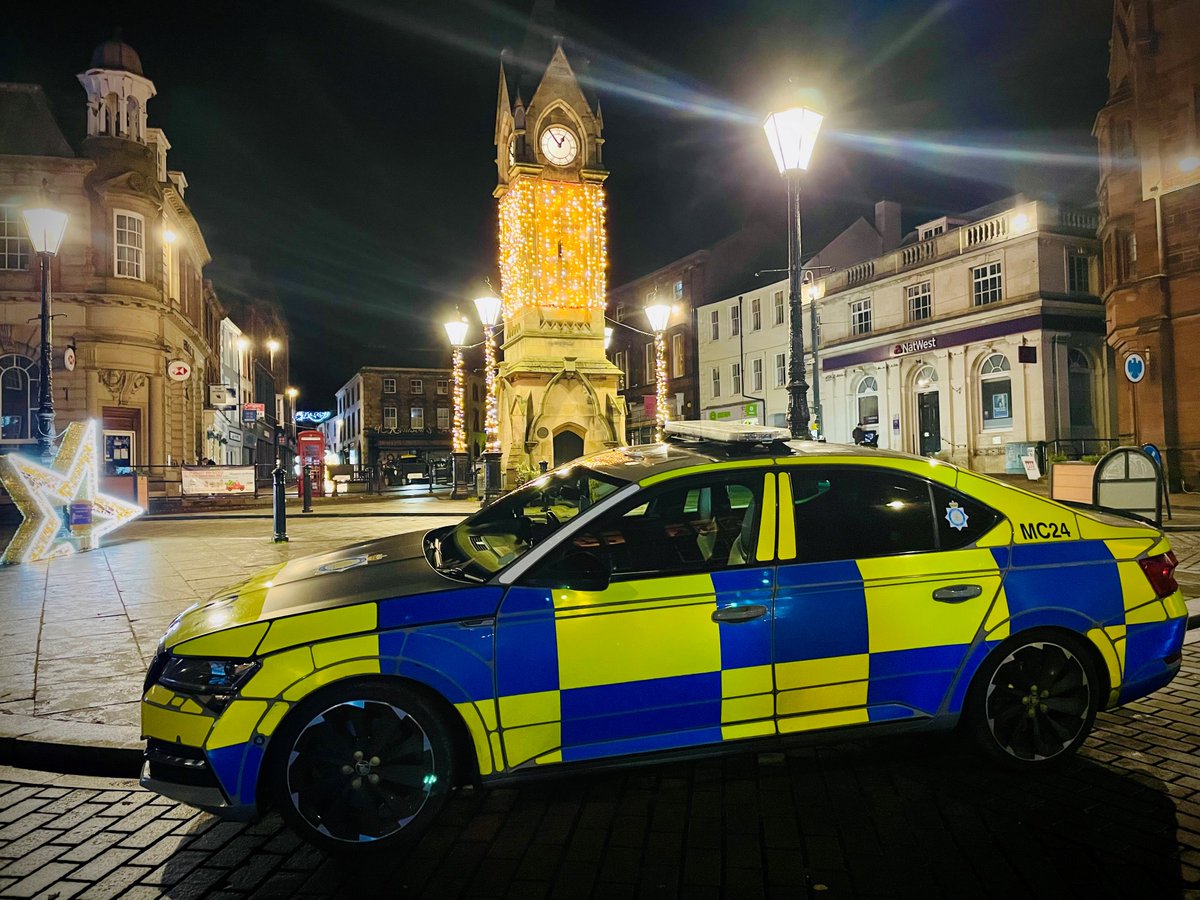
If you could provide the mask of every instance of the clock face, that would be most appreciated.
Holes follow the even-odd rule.
[[[560,125],[552,125],[542,132],[540,140],[540,147],[543,154],[552,164],[559,166],[565,166],[574,160],[578,151],[578,140],[572,131]]]

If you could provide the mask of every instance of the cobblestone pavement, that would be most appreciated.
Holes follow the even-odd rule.
[[[166,626],[187,606],[266,567],[301,556],[376,537],[431,528],[461,519],[460,511],[446,516],[290,518],[288,543],[273,544],[271,520],[248,519],[136,521],[114,535],[115,539],[98,550],[60,559],[0,569],[0,737],[99,746],[139,746],[138,706],[145,669]]]
[[[253,826],[222,822],[141,790],[134,783],[0,769],[0,896],[53,898],[418,896],[423,897],[674,897],[931,896],[1192,897],[1200,886],[1200,645],[1186,647],[1183,672],[1171,686],[1145,700],[1099,717],[1096,731],[1078,758],[1056,773],[1033,776],[994,770],[953,738],[914,735],[532,782],[518,787],[458,792],[435,827],[411,850],[384,859],[348,864],[324,857],[285,830],[275,815]]]

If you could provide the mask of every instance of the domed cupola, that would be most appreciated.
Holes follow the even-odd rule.
[[[146,105],[156,92],[153,82],[144,76],[140,57],[132,47],[122,41],[118,32],[114,38],[98,45],[93,53],[88,70],[77,76],[86,91],[88,108],[87,123],[87,137],[112,137],[147,144]]]

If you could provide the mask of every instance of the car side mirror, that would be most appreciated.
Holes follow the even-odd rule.
[[[588,550],[576,550],[566,554],[533,576],[537,585],[554,588],[592,592],[603,591],[609,587],[611,576],[608,560],[598,553]]]

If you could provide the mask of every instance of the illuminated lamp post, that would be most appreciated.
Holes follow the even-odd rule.
[[[665,425],[667,421],[667,384],[665,336],[672,310],[670,304],[651,304],[644,309],[654,335],[655,344],[656,424],[655,440],[660,443],[664,438]]]
[[[793,439],[807,440],[811,438],[809,427],[810,417],[806,395],[808,386],[805,379],[804,347],[801,296],[802,284],[801,261],[801,217],[800,192],[802,175],[809,164],[823,116],[809,108],[797,106],[769,115],[764,123],[764,129],[780,174],[786,177],[788,190],[788,251],[790,326],[790,349],[788,391],[789,395],[788,424]],[[810,309],[815,322],[816,311],[814,303]]]
[[[499,435],[498,408],[497,355],[495,328],[499,321],[502,310],[502,300],[494,295],[485,295],[476,298],[474,302],[484,330],[486,384],[485,429],[485,447],[482,455],[484,467],[484,506],[501,494],[501,474],[500,470],[501,452]]]
[[[68,220],[67,213],[47,207],[24,209],[22,214],[31,245],[39,260],[41,287],[41,302],[40,315],[41,339],[39,402],[37,417],[37,438],[40,457],[45,465],[50,465],[54,458],[55,418],[51,381],[52,345],[51,287],[50,259],[56,255],[60,247]]]
[[[468,323],[463,319],[449,321],[444,324],[448,339],[453,349],[452,390],[453,412],[451,445],[452,457],[452,486],[451,499],[460,499],[467,494],[464,488],[469,467],[465,429],[465,414],[464,409],[465,397],[463,347],[465,345]]]

